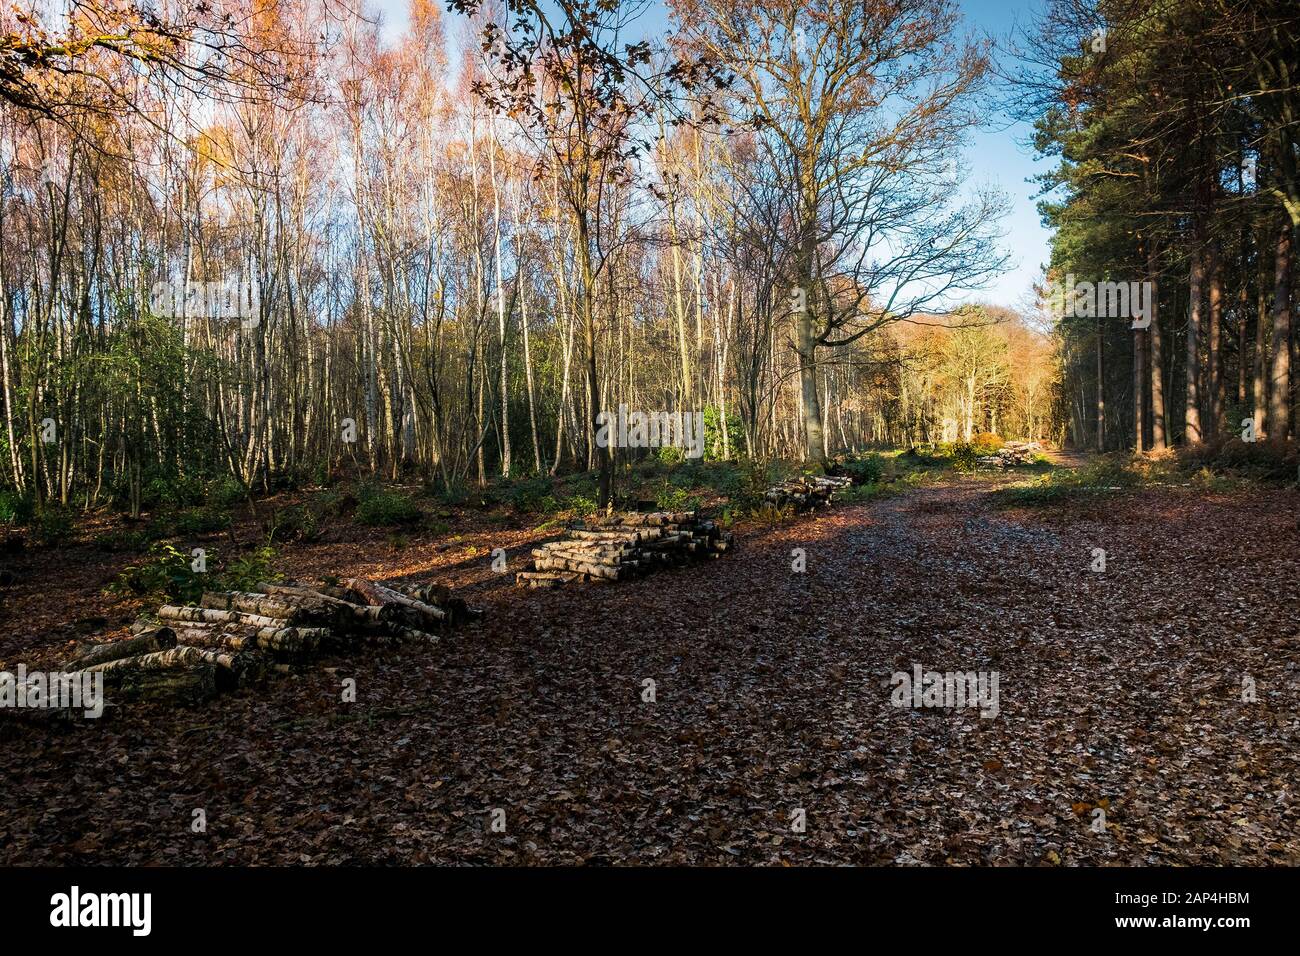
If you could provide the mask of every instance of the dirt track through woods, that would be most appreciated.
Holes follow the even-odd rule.
[[[0,862],[23,863],[950,863],[983,864],[1300,863],[1296,782],[1300,777],[1300,534],[1294,490],[1212,497],[1189,491],[1143,492],[1060,513],[994,510],[987,483],[968,479],[741,535],[734,556],[624,584],[535,593],[509,588],[480,561],[446,576],[488,611],[483,625],[453,633],[434,649],[325,661],[294,676],[184,712],[145,706],[70,732],[12,728],[0,748]],[[891,706],[891,673],[923,669],[999,673],[999,714]],[[338,563],[347,549],[330,545],[304,554],[302,575]],[[358,703],[340,703],[342,678],[357,679]],[[1089,571],[1094,547],[1107,550],[1106,573]],[[505,809],[506,833],[489,831],[491,809]],[[791,572],[792,548],[806,549],[807,572]],[[190,832],[193,809],[206,811],[207,833]],[[1242,703],[1243,675],[1255,682],[1257,703]],[[807,833],[791,832],[791,813],[806,811]],[[656,703],[641,701],[643,679],[655,680]],[[511,562],[526,554],[527,535],[516,536]],[[453,560],[422,544],[432,567]],[[1105,832],[1092,829],[1100,806]]]

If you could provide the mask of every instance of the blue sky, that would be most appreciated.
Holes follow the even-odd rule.
[[[1037,187],[1027,180],[1051,168],[1052,160],[1035,160],[1032,149],[1026,144],[1032,130],[1023,124],[1010,125],[1004,120],[993,128],[973,135],[967,160],[976,181],[994,184],[1009,196],[1011,211],[1004,223],[1006,234],[1004,244],[1012,253],[1015,266],[983,295],[993,303],[1013,307],[1027,305],[1031,285],[1039,276],[1040,266],[1047,263],[1049,231],[1041,225],[1033,197]],[[1004,39],[1018,23],[1023,29],[1041,4],[1035,0],[960,0],[959,5],[973,27]]]
[[[1047,261],[1049,232],[1041,225],[1033,197],[1036,187],[1028,180],[1049,168],[1050,161],[1035,160],[1027,141],[1030,131],[1027,126],[1002,121],[972,136],[966,159],[970,174],[969,186],[992,185],[1008,195],[1011,211],[1002,224],[1006,234],[1002,243],[1012,254],[1012,268],[982,292],[969,297],[1013,308],[1027,306],[1033,281],[1038,277],[1041,265]],[[957,0],[970,28],[1004,38],[1017,24],[1025,26],[1042,0]],[[367,0],[367,9],[376,11],[383,17],[386,36],[396,36],[405,28],[407,0]],[[664,13],[657,3],[647,14],[647,18],[659,18]]]

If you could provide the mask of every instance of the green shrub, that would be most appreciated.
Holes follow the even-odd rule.
[[[682,464],[672,469],[667,478],[668,482],[680,489],[692,489],[700,486],[706,482],[704,467],[698,459],[686,459]]]
[[[566,484],[570,494],[594,498],[598,495],[599,477],[596,471],[575,474],[568,477]]]
[[[111,552],[121,552],[142,551],[158,539],[149,528],[123,532],[117,530],[107,531],[96,536],[93,543],[96,548]]]
[[[214,508],[220,511],[228,511],[247,498],[247,491],[241,483],[229,475],[213,478],[202,475],[180,475],[169,472],[150,472],[143,477],[139,491],[139,505],[144,510],[178,510],[196,507]],[[116,474],[108,480],[107,489],[110,506],[124,511],[130,504],[132,497],[132,481],[125,474]]]
[[[678,447],[669,445],[664,445],[656,449],[652,456],[652,460],[662,464],[672,466],[677,465],[686,460],[684,450]]]
[[[723,451],[722,416],[716,406],[707,406],[703,411],[704,437],[704,457],[710,461],[722,459]],[[743,448],[743,423],[735,412],[727,412],[726,421],[728,443],[733,454],[735,453],[737,440]]]
[[[795,514],[793,506],[789,505],[778,505],[768,502],[759,505],[751,512],[751,516],[758,521],[774,526],[792,520]]]
[[[283,540],[314,541],[320,537],[320,518],[312,507],[301,505],[294,505],[274,510],[268,523],[267,532],[269,540]]]
[[[1262,438],[1254,442],[1246,442],[1236,438],[1185,447],[1178,451],[1179,464],[1191,471],[1208,468],[1211,472],[1268,481],[1292,481],[1300,477],[1300,447],[1294,442]]]
[[[1100,456],[1079,469],[1059,469],[1046,474],[1032,483],[1001,489],[995,492],[995,500],[1005,505],[1042,505],[1069,499],[1108,494],[1138,485],[1145,479],[1128,455],[1118,454]]]
[[[258,582],[277,580],[271,567],[276,552],[269,545],[260,547],[231,561],[218,577],[223,590],[251,591],[256,590]]]
[[[363,494],[356,509],[355,518],[358,523],[373,526],[390,526],[414,523],[420,520],[422,513],[416,503],[404,494],[394,491],[381,489],[377,490],[370,489]]]
[[[873,485],[879,483],[885,474],[885,465],[884,460],[879,454],[871,454],[864,457],[851,459],[843,463],[843,469],[856,484],[863,485]]]
[[[1068,497],[1077,496],[1081,489],[1052,482],[1049,475],[1033,483],[1000,489],[994,492],[995,499],[999,504],[1012,507],[1019,506],[1033,506],[1050,504]]]
[[[469,499],[471,491],[467,486],[457,481],[452,481],[438,491],[435,497],[442,503],[449,506],[460,506],[466,503]]]
[[[182,510],[171,515],[160,518],[159,522],[172,529],[174,533],[182,535],[195,535],[219,532],[230,527],[232,519],[230,514],[212,507],[200,507]]]
[[[73,517],[70,511],[61,507],[47,506],[34,519],[33,534],[36,541],[45,545],[54,545],[64,542],[72,536],[74,525]]]
[[[705,475],[705,480],[708,486],[721,496],[727,498],[732,498],[744,491],[746,480],[746,471],[740,462],[730,461],[723,461],[710,464]]]
[[[141,561],[125,568],[107,588],[112,593],[136,596],[160,596],[182,603],[197,603],[206,590],[255,590],[259,582],[277,580],[271,566],[276,552],[269,546],[264,546],[232,560],[223,568],[215,570],[216,552],[210,549],[206,553],[205,570],[195,570],[195,558],[169,543],[156,542]]]
[[[951,447],[950,464],[953,470],[959,472],[970,472],[975,469],[979,455],[972,443],[958,442]]]
[[[168,543],[154,543],[142,561],[123,570],[108,589],[114,593],[126,595],[164,595],[168,598],[185,602],[197,602],[210,581],[208,574],[194,570],[191,557]]]
[[[207,502],[211,506],[221,510],[230,510],[247,498],[247,491],[241,483],[232,477],[226,476],[209,483],[206,493]]]
[[[951,467],[953,454],[956,446],[952,443],[941,443],[932,445],[913,447],[906,452],[899,456],[898,463],[908,468],[943,469]]]
[[[595,514],[597,507],[595,498],[579,494],[569,498],[566,507],[580,517],[585,517]]]
[[[1132,487],[1142,482],[1142,474],[1133,467],[1133,461],[1126,454],[1114,454],[1096,457],[1079,469],[1054,473],[1058,481],[1075,484],[1084,487],[1112,490]]]
[[[0,523],[11,525],[25,525],[30,522],[34,514],[34,501],[30,495],[12,490],[0,490]]]
[[[343,490],[332,489],[317,496],[314,500],[313,505],[318,514],[323,517],[341,517],[358,504],[358,500],[355,495]]]
[[[141,486],[140,500],[144,508],[181,508],[202,504],[208,499],[204,481],[198,477],[156,473]]]
[[[775,471],[756,462],[747,460],[740,462],[726,462],[717,464],[712,471],[712,486],[721,496],[726,498],[732,507],[742,512],[751,512],[762,504],[767,489],[781,479],[773,477]]]
[[[655,504],[660,510],[669,511],[680,511],[691,510],[690,505],[695,500],[688,494],[686,490],[666,482],[657,492],[655,496]]]
[[[846,504],[859,503],[871,500],[878,496],[878,491],[882,486],[875,484],[860,484],[837,490],[834,495],[835,504]]]
[[[554,481],[546,477],[538,477],[518,482],[506,493],[506,497],[513,509],[520,513],[540,513],[549,514],[559,510],[559,505],[554,493]]]
[[[1234,490],[1238,484],[1238,480],[1225,476],[1216,474],[1207,467],[1203,467],[1191,476],[1190,482],[1191,486],[1200,490],[1214,492],[1224,492]]]
[[[140,489],[140,502],[143,508],[151,508],[161,505],[175,505],[176,501],[172,489],[172,481],[161,477],[157,477],[144,482]]]

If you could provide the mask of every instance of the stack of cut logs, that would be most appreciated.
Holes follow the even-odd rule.
[[[531,587],[556,587],[575,581],[619,581],[651,572],[661,567],[682,564],[692,560],[716,557],[733,547],[734,537],[711,521],[702,519],[694,513],[653,512],[649,513],[622,513],[590,519],[570,527],[565,539],[546,543],[532,550],[531,567],[517,575],[516,582]]]
[[[86,647],[67,667],[68,671],[102,672],[116,700],[165,699],[178,703],[197,703],[214,696],[217,692],[255,682],[271,670],[285,670],[321,651],[341,651],[367,642],[426,643],[439,641],[435,632],[482,616],[441,584],[403,585],[392,588],[355,577],[334,585],[258,584],[255,592],[205,592],[198,606],[162,605],[153,622],[138,621],[130,638]]]
[[[793,506],[795,511],[813,510],[827,506],[831,503],[834,492],[852,485],[852,479],[845,476],[814,475],[787,480],[769,488],[765,495],[765,499],[776,507]]]
[[[1003,467],[1033,464],[1043,452],[1042,445],[1036,441],[1008,441],[999,450],[992,455],[978,458],[978,462],[981,466],[998,467]]]

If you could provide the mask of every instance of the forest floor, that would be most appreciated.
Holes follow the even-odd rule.
[[[0,863],[268,864],[429,863],[568,864],[1300,864],[1300,494],[1290,489],[1217,494],[1191,489],[1146,489],[1046,508],[1003,510],[990,494],[1000,478],[954,476],[889,499],[837,508],[774,527],[742,527],[734,555],[616,586],[575,586],[556,592],[519,590],[490,569],[490,549],[506,546],[513,568],[547,531],[491,526],[413,538],[399,549],[369,531],[285,549],[279,570],[303,578],[329,573],[444,580],[486,611],[484,622],[449,633],[438,646],[332,659],[190,711],[143,705],[63,731],[9,722],[0,746]],[[139,608],[101,593],[118,568],[95,551],[74,548],[19,555],[0,628],[0,665],[60,658],[78,629],[123,626]],[[999,712],[892,706],[892,673],[924,670],[997,672]],[[343,678],[356,678],[357,703],[341,703]],[[793,548],[806,550],[806,572],[792,571]],[[1106,571],[1091,571],[1095,547],[1106,550]],[[505,810],[505,833],[490,829],[493,809]],[[206,833],[192,833],[193,810],[205,811]],[[644,679],[655,680],[655,702],[642,700]],[[791,829],[796,810],[806,813],[806,833]],[[1243,701],[1243,678],[1253,681],[1255,702]]]

